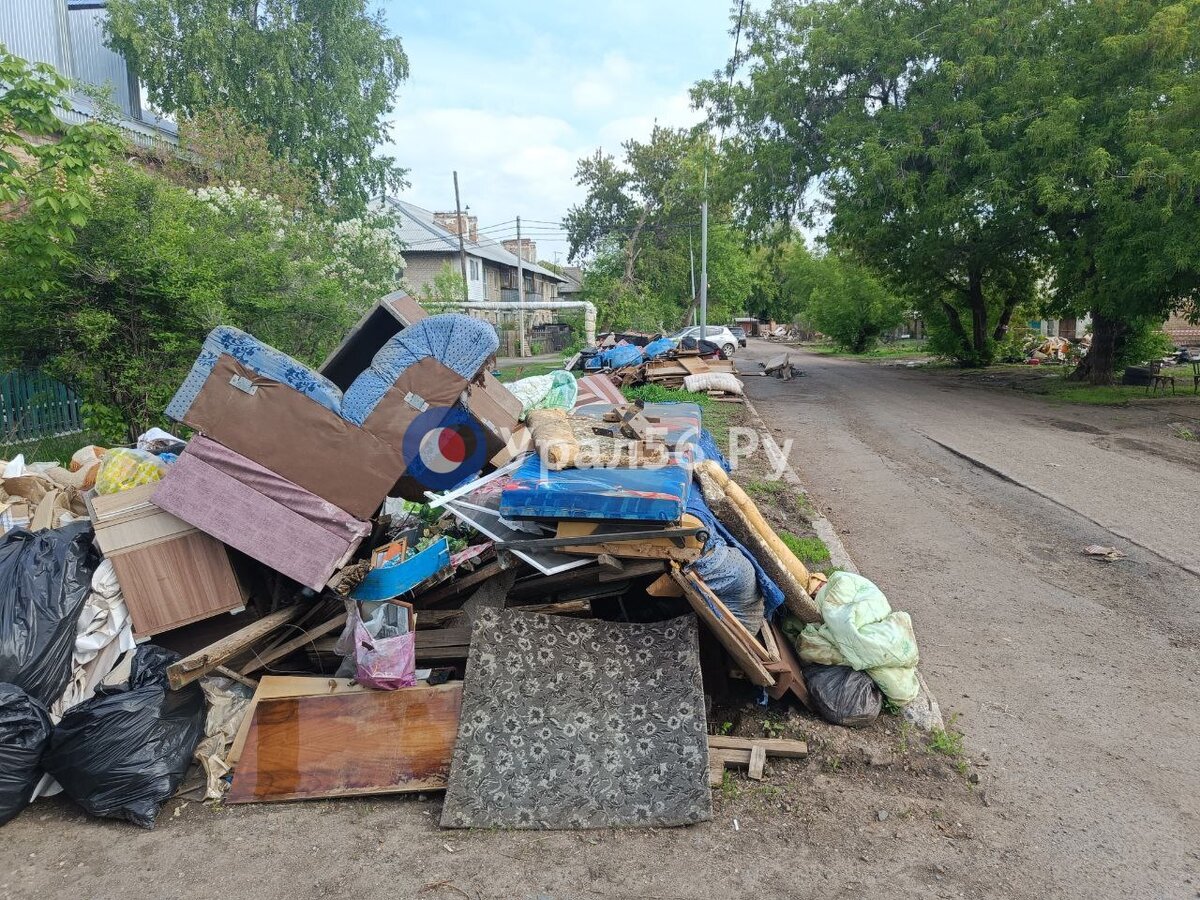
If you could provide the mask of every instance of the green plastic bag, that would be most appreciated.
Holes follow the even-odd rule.
[[[569,411],[573,409],[578,395],[578,386],[574,375],[565,370],[558,370],[549,374],[524,378],[506,386],[511,393],[521,401],[523,407],[521,417],[522,421],[528,412],[534,409],[546,409],[555,408]]]
[[[809,624],[796,636],[794,626],[785,625],[784,629],[795,645],[802,662],[826,665],[843,665],[868,673],[887,697],[897,704],[908,703],[916,697],[920,689],[916,674],[919,655],[911,620],[907,613],[893,611],[882,591],[868,579],[849,572],[835,572],[816,595],[816,601],[823,618],[823,624]]]

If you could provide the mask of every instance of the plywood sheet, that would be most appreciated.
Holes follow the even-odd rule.
[[[244,601],[224,546],[213,538],[199,531],[187,534],[115,555],[111,557],[137,636],[151,635],[241,607]]]
[[[259,700],[230,791],[225,798],[226,803],[262,802],[436,790],[446,787],[462,703],[462,683],[395,690]]]

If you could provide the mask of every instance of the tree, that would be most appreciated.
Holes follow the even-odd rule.
[[[819,256],[812,254],[801,241],[790,245],[783,267],[785,292],[797,301],[799,314],[816,329],[828,336],[839,346],[856,354],[872,349],[882,334],[901,323],[907,306],[903,299],[890,292],[879,279],[844,253],[829,251]]]
[[[436,310],[447,309],[462,302],[467,293],[467,285],[460,272],[456,271],[450,262],[445,262],[437,274],[417,292],[418,298],[423,306]]]
[[[392,159],[374,152],[388,139],[385,117],[392,110],[395,91],[408,75],[408,61],[399,38],[389,35],[381,13],[368,14],[365,0],[109,0],[107,27],[111,47],[125,55],[156,106],[185,120],[217,108],[233,109],[248,123],[265,131],[272,152],[314,172],[325,198],[335,200],[348,216],[359,213],[370,198],[403,186],[403,172]]]
[[[66,125],[55,116],[54,109],[63,103],[69,83],[46,64],[32,64],[0,47],[0,84],[5,85],[0,97],[0,258],[0,301],[30,300],[55,266],[70,256],[76,229],[86,224],[92,203],[91,185],[98,167],[108,162],[122,144],[115,128],[97,121]],[[21,327],[6,305],[5,328],[0,330],[0,356],[12,351],[13,332]]]
[[[655,127],[648,142],[625,141],[622,161],[600,151],[579,161],[576,181],[586,189],[585,201],[569,210],[565,220],[572,260],[593,257],[585,279],[584,296],[598,304],[602,324],[650,330],[673,330],[690,318],[697,301],[692,292],[692,271],[700,284],[700,206],[705,193],[706,170],[714,181],[722,162],[709,136],[684,130]],[[709,268],[709,322],[717,322],[742,310],[751,289],[753,270],[743,233],[731,224],[731,208],[710,189]]]
[[[219,324],[233,324],[310,364],[318,364],[377,297],[394,288],[402,261],[389,231],[371,228],[358,220],[334,222],[309,213],[290,213],[275,199],[241,187],[210,186],[189,190],[157,174],[118,164],[105,171],[91,197],[92,215],[84,225],[74,227],[70,261],[55,266],[52,276],[27,284],[21,298],[6,305],[21,327],[9,338],[21,356],[76,387],[100,419],[127,423],[131,437],[161,420],[161,411],[183,379],[207,331]]]
[[[776,0],[767,11],[747,14],[747,51],[730,65],[747,65],[744,79],[727,81],[723,76],[698,84],[693,97],[709,107],[714,122],[733,129],[728,170],[745,172],[741,198],[748,206],[747,221],[760,227],[813,215],[822,194],[832,215],[831,235],[953,336],[954,355],[965,364],[988,364],[1017,304],[1028,295],[1038,274],[1038,248],[1042,234],[1032,220],[1013,161],[1027,124],[1016,114],[1032,73],[1024,62],[1033,2],[913,3],[903,0],[814,0]]]
[[[1131,3],[1097,0],[1089,3],[1056,5],[1037,30],[1046,75],[1035,83],[1027,105],[1038,112],[1023,144],[1026,166],[1034,175],[1036,211],[1054,238],[1051,248],[1053,308],[1061,314],[1092,314],[1094,341],[1073,377],[1096,384],[1111,383],[1117,366],[1141,360],[1147,331],[1157,330],[1174,309],[1200,317],[1200,82],[1200,1]]]

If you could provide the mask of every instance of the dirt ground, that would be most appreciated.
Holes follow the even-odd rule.
[[[1156,411],[1060,408],[927,373],[795,353],[807,375],[791,382],[748,377],[747,389],[779,440],[794,439],[791,458],[817,506],[832,518],[859,567],[915,618],[924,674],[966,740],[963,754],[931,752],[924,739],[888,716],[861,733],[829,726],[781,706],[719,708],[735,733],[806,737],[813,752],[807,760],[773,761],[762,784],[735,775],[714,793],[714,820],[686,829],[532,833],[440,831],[438,796],[229,807],[173,802],[150,833],[117,822],[89,820],[66,800],[40,801],[2,830],[0,897],[310,898],[331,896],[452,898],[971,897],[1200,897],[1200,793],[1197,707],[1200,585],[1200,510],[1195,463],[1154,452]],[[1114,544],[1129,553],[1121,563],[1090,562],[1079,551],[1088,543]],[[807,537],[801,504],[785,497],[772,517]],[[738,362],[747,370],[779,348],[754,341]]]

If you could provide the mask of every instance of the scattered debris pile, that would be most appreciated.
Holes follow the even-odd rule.
[[[715,697],[774,698],[848,725],[866,724],[890,704],[933,707],[919,680],[911,621],[861,576],[811,572],[775,533],[735,480],[693,403],[628,403],[618,389],[629,377],[723,391],[732,364],[673,348],[625,368],[529,378],[505,388],[488,373],[497,342],[492,326],[461,315],[431,315],[398,293],[381,301],[317,372],[230,327],[212,332],[167,413],[195,433],[187,442],[161,431],[143,435],[136,448],[83,448],[67,468],[15,459],[4,465],[5,518],[0,548],[0,823],[14,816],[35,797],[61,790],[88,812],[152,827],[163,804],[175,794],[243,803],[446,790],[443,827],[576,828],[694,823],[711,817],[711,785],[733,766],[761,779],[768,756],[805,756],[804,742],[709,735],[707,710]]]
[[[597,347],[585,350],[567,364],[568,369],[581,362],[585,372],[607,375],[619,387],[653,384],[669,389],[684,389],[692,393],[702,393],[722,401],[743,402],[743,385],[733,361],[715,343],[687,338],[678,341],[662,335],[652,337],[608,334],[602,339]]]

